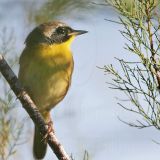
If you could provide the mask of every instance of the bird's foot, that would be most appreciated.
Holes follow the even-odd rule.
[[[17,96],[16,99],[20,99],[22,97],[26,94],[26,91],[22,90]]]
[[[43,141],[47,141],[47,139],[50,133],[53,132],[54,133],[53,123],[54,122],[50,121],[46,124],[47,128],[47,132],[44,136],[42,140]]]

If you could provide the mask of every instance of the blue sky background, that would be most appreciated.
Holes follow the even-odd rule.
[[[129,56],[123,48],[125,41],[118,30],[122,29],[121,26],[105,21],[104,18],[108,18],[111,19],[116,18],[116,13],[105,7],[100,6],[95,12],[82,13],[78,13],[80,17],[86,16],[84,21],[71,18],[67,18],[61,17],[60,20],[64,21],[74,28],[87,30],[90,32],[85,35],[77,37],[72,46],[72,49],[75,62],[75,66],[71,88],[65,98],[52,112],[53,119],[57,136],[69,154],[72,153],[77,160],[82,160],[84,150],[88,151],[92,160],[149,160],[151,159],[158,160],[159,156],[160,146],[151,141],[153,140],[160,141],[160,135],[158,131],[153,128],[139,130],[128,126],[119,121],[117,117],[118,116],[127,121],[132,122],[137,119],[136,115],[126,112],[117,105],[117,101],[115,97],[125,97],[122,94],[108,88],[106,81],[111,81],[111,79],[108,75],[104,75],[103,71],[97,68],[96,66],[101,66],[112,63],[119,69],[114,57],[124,58]],[[29,25],[27,23],[26,9],[22,1],[10,0],[0,0],[0,18],[1,22],[0,29],[7,26],[8,29],[14,29],[16,38],[16,50],[19,56],[24,48],[24,40],[35,24]],[[17,154],[11,159],[33,160],[32,151],[33,123],[30,121],[25,124],[30,125],[32,129],[29,130],[27,134],[28,139],[27,143],[18,147]],[[49,148],[45,160],[53,159],[54,156]],[[21,115],[23,117],[27,116],[24,110],[19,107],[18,111]],[[31,3],[26,0],[23,2]]]

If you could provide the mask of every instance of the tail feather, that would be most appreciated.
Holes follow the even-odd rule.
[[[43,137],[40,133],[37,127],[35,127],[34,139],[33,148],[33,152],[35,159],[39,159],[37,160],[43,159],[46,153],[47,148],[47,144],[43,139]]]
[[[46,153],[47,149],[47,143],[44,139],[43,141],[44,138],[39,131],[37,127],[35,127],[34,139],[33,146],[33,153],[36,160],[40,160],[43,159]],[[47,112],[42,114],[44,118],[46,123],[50,122],[51,120],[50,114],[51,113]]]

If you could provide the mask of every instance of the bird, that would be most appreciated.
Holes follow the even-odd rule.
[[[65,23],[58,21],[50,21],[52,22],[47,22],[39,25],[32,30],[27,37],[25,41],[25,45],[24,49],[21,54],[19,60],[19,69],[18,78],[21,84],[25,90],[30,96],[38,108],[41,114],[45,121],[46,124],[53,120],[51,120],[50,112],[52,108],[54,108],[57,104],[63,100],[71,84],[72,74],[74,66],[74,62],[72,53],[71,49],[71,45],[76,36],[87,33],[87,31],[83,30],[78,30],[74,29]],[[35,126],[34,138],[33,143],[33,156],[37,159],[43,159],[45,156],[47,148],[47,143],[42,139],[44,138],[40,133],[37,127]]]

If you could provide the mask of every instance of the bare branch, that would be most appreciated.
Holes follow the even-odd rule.
[[[38,110],[36,106],[30,97],[25,91],[20,84],[16,76],[11,69],[1,54],[0,57],[0,70],[2,74],[9,84],[11,88],[15,94],[22,104],[23,107],[27,112],[34,123],[39,129],[42,135],[48,135],[47,138],[47,141],[52,150],[56,155],[59,160],[70,160],[70,158],[65,151],[63,147],[60,143],[56,137],[54,132],[51,132],[48,134],[48,127],[45,123],[42,116]]]

